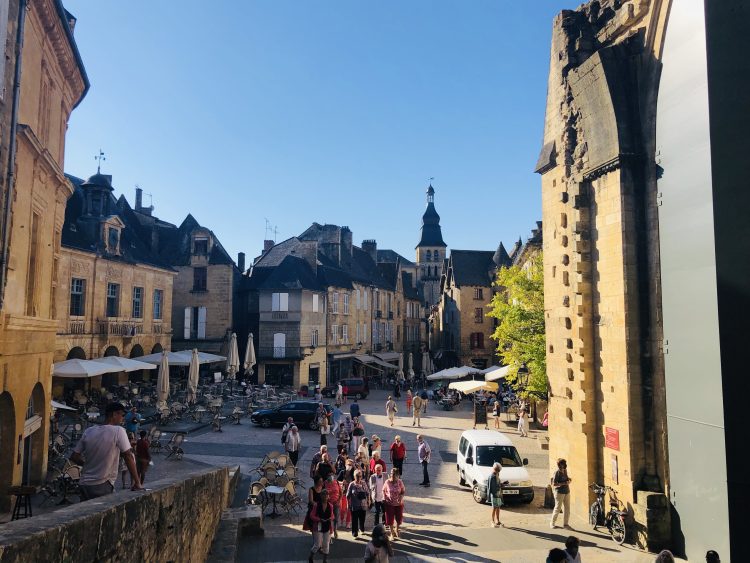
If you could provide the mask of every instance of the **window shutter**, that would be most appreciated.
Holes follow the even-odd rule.
[[[185,340],[189,340],[191,335],[191,331],[192,307],[185,307],[184,312],[184,325],[183,336]]]
[[[288,300],[289,294],[287,293],[280,293],[279,296],[279,301],[280,311],[288,311]]]
[[[280,294],[278,293],[272,293],[272,311],[279,311],[279,304],[280,298],[279,300]]]
[[[319,310],[319,297],[317,294],[313,294],[312,297],[312,311],[314,312],[318,312]]]
[[[206,306],[203,307],[199,307],[198,312],[198,320],[197,335],[198,339],[206,339]]]

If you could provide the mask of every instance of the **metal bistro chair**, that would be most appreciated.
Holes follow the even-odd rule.
[[[237,425],[241,424],[240,420],[244,413],[243,409],[241,407],[235,406],[231,414],[231,417],[233,424]]]
[[[162,434],[161,430],[155,427],[151,428],[149,435],[150,449],[156,452],[161,452],[162,448],[161,438]]]
[[[245,504],[261,506],[263,511],[266,507],[261,505],[264,498],[260,495],[266,486],[262,483],[258,481],[251,483],[249,490],[247,499]]]
[[[176,460],[181,460],[184,452],[181,446],[186,436],[182,433],[175,433],[172,437],[167,445],[167,455],[165,459],[169,459],[170,457],[174,455]]]
[[[304,509],[304,503],[302,497],[297,492],[295,488],[294,483],[290,481],[284,486],[285,491],[280,504],[282,508],[290,519],[292,510],[297,516],[300,511]]]

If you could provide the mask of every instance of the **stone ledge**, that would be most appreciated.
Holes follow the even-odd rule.
[[[220,519],[228,488],[228,468],[196,471],[176,481],[165,479],[150,484],[150,490],[141,492],[118,492],[102,498],[84,502],[31,518],[8,523],[0,527],[0,562],[36,563],[65,561],[69,563],[116,560],[124,563],[131,562],[204,561]]]

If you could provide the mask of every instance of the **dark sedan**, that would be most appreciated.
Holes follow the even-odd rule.
[[[318,426],[315,415],[318,407],[318,403],[313,401],[292,401],[277,407],[258,410],[252,413],[250,417],[251,422],[258,424],[265,428],[268,428],[274,425],[282,425],[286,423],[289,417],[292,417],[296,425],[300,428],[306,427],[312,430],[317,430]],[[325,404],[325,408],[329,416],[332,411],[332,406]]]

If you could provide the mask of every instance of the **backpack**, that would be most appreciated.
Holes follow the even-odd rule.
[[[286,430],[282,432],[281,439],[281,443],[284,444],[287,442],[288,431]]]

